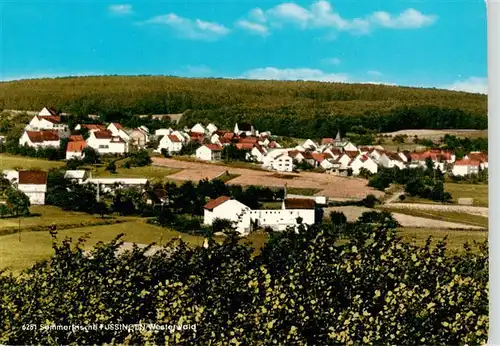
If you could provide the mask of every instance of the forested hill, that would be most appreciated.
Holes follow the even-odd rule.
[[[212,121],[222,127],[231,127],[236,120],[252,122],[258,129],[271,131],[277,134],[304,137],[332,136],[337,130],[346,131],[356,126],[377,131],[392,131],[411,128],[467,128],[482,129],[487,128],[487,97],[483,95],[432,89],[415,88],[368,84],[352,84],[309,82],[262,81],[217,79],[195,79],[155,76],[102,76],[28,80],[0,83],[0,109],[38,110],[45,106],[52,106],[61,111],[77,114],[101,114],[115,118],[137,114],[166,114],[187,112],[181,122],[190,125],[198,121],[206,122]]]

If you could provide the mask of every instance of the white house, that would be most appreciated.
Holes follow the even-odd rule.
[[[78,124],[75,126],[75,130],[77,131],[82,129],[86,129],[90,132],[101,131],[105,131],[106,129],[107,128],[103,125],[99,124]]]
[[[357,147],[353,144],[350,142],[346,142],[348,143],[344,143],[343,148],[344,151],[358,151]]]
[[[317,149],[317,146],[315,142],[310,139],[307,139],[302,145],[302,147],[306,149],[313,150]]]
[[[196,151],[196,158],[200,160],[209,161],[220,161],[221,159],[222,146],[215,144],[206,144],[204,145],[199,147]]]
[[[288,227],[293,227],[298,225],[300,220],[301,224],[311,225],[316,222],[316,214],[315,201],[311,199],[285,198],[282,205],[282,209],[274,210],[253,210],[244,204],[225,196],[220,197],[209,201],[204,207],[204,225],[212,225],[214,220],[218,218],[231,220],[239,233],[246,234],[254,227],[270,227],[276,230],[284,230]]]
[[[84,170],[67,170],[65,173],[64,178],[72,181],[78,183],[83,183],[86,177],[86,171]]]
[[[169,153],[177,153],[181,151],[183,146],[182,140],[177,137],[178,136],[172,135],[167,135],[163,136],[159,143],[159,145],[156,151],[160,153],[162,149],[166,149]]]
[[[86,146],[86,142],[84,141],[71,141],[67,143],[66,154],[66,160],[69,160],[74,158],[77,159],[83,159],[84,155],[83,151]]]
[[[244,134],[247,136],[255,136],[256,132],[254,126],[248,123],[239,123],[241,124],[236,123],[234,129],[234,134],[239,135]]]
[[[259,146],[254,146],[251,150],[247,155],[248,157],[246,158],[252,158],[256,161],[260,163],[262,163],[267,152],[263,147]]]
[[[470,160],[479,161],[480,163],[481,169],[485,169],[488,168],[488,155],[479,151],[474,151],[472,152],[471,152],[465,156],[464,157],[465,160]]]
[[[207,124],[206,130],[208,133],[210,135],[214,133],[218,130],[217,126],[212,123],[211,122],[208,126]]]
[[[111,131],[112,135],[120,137],[124,141],[128,143],[130,139],[130,136],[126,129],[120,124],[118,123],[112,123],[108,125],[107,130]]]
[[[457,160],[454,164],[453,168],[452,169],[452,174],[455,176],[464,176],[474,174],[478,174],[479,172],[480,166],[480,162],[478,161],[464,159],[462,160]]]
[[[173,131],[173,129],[169,128],[167,129],[159,129],[155,131],[155,136],[158,138],[163,136],[170,135]]]
[[[45,205],[45,196],[47,189],[47,172],[41,171],[32,171],[24,170],[22,171],[4,171],[4,173],[11,183],[21,191],[28,196],[32,205]]]
[[[59,148],[60,142],[59,132],[55,130],[42,130],[40,131],[24,131],[23,135],[19,138],[19,145],[22,146],[26,145],[31,147],[38,148],[42,148],[52,147]]]
[[[41,116],[37,115],[32,118],[30,122],[26,125],[25,129],[30,131],[47,130],[67,130],[67,125],[61,123],[61,119],[60,116]]]
[[[56,110],[54,108],[50,107],[45,107],[37,114],[40,116],[56,116],[58,115]]]
[[[277,156],[272,160],[271,164],[271,168],[277,171],[282,172],[292,172],[294,167],[293,161],[292,157],[285,153],[284,153]]]
[[[94,132],[90,132],[89,137],[86,142],[86,145],[95,149],[100,154],[122,154],[127,152],[128,148],[127,144],[123,139],[118,136],[113,136],[110,131],[96,131]]]
[[[361,168],[365,168],[373,174],[377,173],[378,169],[378,166],[373,159],[372,159],[366,155],[361,155],[352,160],[352,161],[349,165],[350,168],[352,168],[353,175],[359,175]]]
[[[222,196],[211,200],[204,206],[204,225],[212,225],[214,220],[218,218],[233,221],[234,225],[239,233],[245,233],[249,231],[249,214],[250,208],[242,203],[227,196]]]
[[[206,131],[202,124],[198,123],[192,127],[190,131],[194,133],[206,134],[205,133]]]

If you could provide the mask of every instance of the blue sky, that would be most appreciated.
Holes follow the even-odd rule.
[[[132,74],[155,74],[191,77],[210,77],[357,82],[367,82],[443,88],[487,93],[486,10],[484,0],[382,1],[371,0],[313,1],[282,2],[276,1],[140,1],[118,2],[92,1],[20,1],[0,2],[0,80],[75,75]]]

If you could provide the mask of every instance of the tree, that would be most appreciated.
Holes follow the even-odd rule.
[[[25,215],[29,215],[30,200],[28,196],[23,192],[11,186],[7,191],[7,205],[15,217]]]
[[[109,209],[105,202],[99,201],[101,202],[96,202],[93,207],[93,213],[101,216],[101,218],[104,218],[105,215],[109,213]]]
[[[139,151],[135,153],[129,158],[127,162],[128,162],[130,166],[141,167],[147,166],[151,164],[152,162],[151,158],[146,150],[139,150]]]
[[[344,213],[340,212],[333,211],[331,212],[330,212],[329,216],[332,223],[332,224],[337,225],[344,225],[347,223],[347,219]]]
[[[100,156],[97,151],[94,148],[87,146],[83,149],[83,152],[82,152],[84,156],[83,161],[86,164],[96,164],[101,162],[101,160]]]
[[[110,172],[112,173],[116,173],[116,165],[114,161],[112,161],[106,166],[105,170]]]
[[[230,229],[233,229],[233,223],[231,220],[227,219],[225,219],[217,218],[213,220],[212,225],[212,230],[213,234],[220,232],[223,232]]]

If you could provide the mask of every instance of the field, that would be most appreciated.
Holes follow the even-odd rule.
[[[12,228],[17,229],[19,228],[24,229],[35,226],[67,225],[78,224],[82,222],[86,224],[104,221],[99,217],[83,213],[64,211],[59,208],[51,206],[30,206],[30,212],[37,216],[24,217],[20,218],[20,224],[18,218],[6,218],[0,219],[0,231]],[[117,217],[116,220],[126,220],[131,219],[126,217]]]
[[[176,169],[183,169],[180,172],[170,175],[168,179],[187,180],[198,181],[205,178],[212,179],[227,171],[231,174],[237,174],[239,176],[229,181],[229,184],[266,186],[273,187],[284,187],[286,183],[288,188],[308,189],[303,191],[313,191],[310,189],[319,190],[316,194],[336,198],[363,198],[370,193],[380,197],[383,193],[366,186],[366,180],[349,177],[341,177],[333,175],[318,173],[304,172],[299,174],[293,173],[288,173],[286,178],[276,176],[275,173],[264,171],[239,168],[229,168],[213,164],[183,161],[163,158],[153,158],[153,164]]]
[[[465,184],[449,183],[445,183],[445,191],[450,192],[454,200],[455,204],[458,198],[474,198],[474,205],[479,206],[488,207],[488,184]]]
[[[51,168],[60,167],[64,166],[64,163],[59,161],[48,161],[48,160],[32,158],[20,156],[16,156],[4,154],[0,154],[0,171],[7,169],[13,169],[17,168],[28,169],[34,169],[47,170]]]
[[[463,219],[449,217],[446,221],[436,217],[430,218],[423,213],[418,213],[412,214],[411,211],[406,213],[402,212],[398,209],[395,209],[391,211],[393,216],[403,227],[408,228],[440,229],[483,229],[487,226],[487,222],[482,218],[482,222],[475,223],[465,222],[462,221]],[[331,211],[343,212],[349,222],[357,220],[362,213],[373,211],[373,209],[363,207],[351,206],[346,206],[344,207],[334,207],[324,208],[324,217],[328,217]],[[466,218],[468,214],[463,213],[463,217]]]
[[[451,250],[455,250],[459,252],[463,252],[463,245],[467,242],[470,244],[472,249],[477,249],[477,246],[474,246],[474,241],[480,243],[488,240],[488,233],[484,231],[448,230],[444,229],[432,229],[410,228],[398,229],[398,233],[405,241],[418,246],[423,246],[430,235],[432,238],[432,244],[433,244],[447,236],[447,249]]]
[[[147,178],[154,181],[167,181],[169,176],[178,172],[179,172],[179,169],[172,169],[164,167],[153,166],[125,168],[121,167],[122,162],[118,161],[120,162],[116,162],[116,173],[112,173],[105,170],[106,166],[99,167],[93,170],[92,173],[93,177],[112,178]]]
[[[412,141],[414,136],[418,136],[419,139],[427,139],[431,140],[436,141],[443,137],[447,134],[452,135],[459,137],[477,138],[478,137],[488,137],[488,131],[484,130],[464,129],[465,130],[449,129],[436,130],[432,129],[413,129],[411,130],[401,130],[392,132],[382,133],[380,134],[383,135],[395,136],[398,135],[408,135],[408,140]]]

